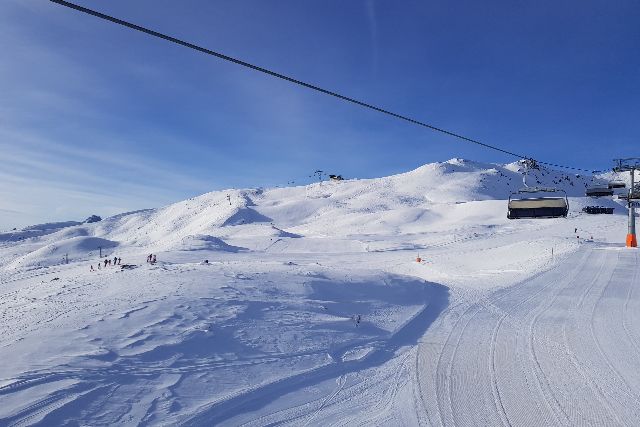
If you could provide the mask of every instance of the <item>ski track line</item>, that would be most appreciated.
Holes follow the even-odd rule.
[[[41,375],[37,375],[30,378],[25,378],[16,381],[10,384],[0,387],[0,396],[12,393],[23,390],[39,385],[57,381],[65,377],[57,374],[48,373]]]
[[[328,396],[324,396],[324,398],[319,398],[293,406],[285,408],[266,414],[262,415],[257,418],[243,422],[241,426],[250,426],[254,425],[263,426],[271,426],[294,423],[299,420],[309,417],[309,413],[311,412],[315,413],[325,401],[326,403]],[[315,406],[317,407],[315,409],[304,411],[306,407]],[[355,387],[362,384],[356,384],[349,387]],[[343,384],[342,386],[343,392],[346,391]],[[334,398],[338,395],[336,394]]]
[[[44,416],[57,410],[81,396],[94,390],[89,387],[84,387],[81,385],[75,385],[67,389],[59,390],[22,409],[18,414],[5,419],[7,427],[15,427],[34,424],[33,419],[39,416]],[[41,421],[35,421],[39,423]]]
[[[595,313],[599,304],[603,297],[604,293],[607,289],[612,284],[614,276],[616,272],[619,260],[619,255],[617,255],[612,274],[607,275],[608,279],[605,285],[599,293],[598,297],[591,310],[589,320],[589,330],[593,344],[594,343],[601,358],[613,373],[618,376],[627,387],[629,387],[627,383],[620,375],[620,374],[611,363],[609,359],[603,351],[600,344],[594,329],[594,321]],[[613,407],[609,399],[607,399],[607,393],[600,387],[595,379],[590,379],[589,383],[597,390],[601,397],[601,401],[605,403],[611,415],[620,425],[624,425],[624,423],[620,418],[617,411]],[[586,293],[588,295],[595,287],[599,274],[594,284]],[[568,347],[567,343],[564,344]]]
[[[400,364],[393,374],[393,385],[381,394],[383,398],[376,404],[377,412],[373,414],[374,416],[363,419],[360,420],[359,425],[367,426],[374,425],[384,425],[376,421],[381,420],[387,420],[390,414],[388,409],[394,406],[398,393],[401,387],[401,378],[402,374],[406,369],[406,365],[407,361],[412,354],[408,353],[404,357]]]
[[[413,406],[417,409],[416,414],[419,426],[421,427],[425,425],[434,425],[429,418],[429,414],[424,402],[425,401],[420,379],[419,378],[420,348],[424,343],[419,342],[415,350],[415,354],[412,365],[413,366],[412,387]],[[426,421],[422,418],[426,416]]]
[[[451,396],[451,389],[452,387],[450,383],[453,377],[452,370],[455,354],[459,346],[463,333],[471,319],[469,318],[460,332],[453,349],[453,353],[448,363],[447,362],[446,372],[444,375],[444,382],[443,387],[447,390],[441,394],[447,395],[447,406],[445,406],[451,410],[450,422],[455,423],[453,412],[453,404]],[[478,308],[476,304],[472,304],[464,310],[454,325],[445,342],[441,350],[436,367],[436,372],[442,372],[443,357],[445,353],[445,349],[449,348],[449,343],[462,320],[469,312],[473,308]],[[444,417],[445,411],[443,407],[444,404],[441,397],[439,397],[437,392],[437,396],[440,425],[449,425],[448,421]],[[443,376],[439,373],[436,377],[439,383],[441,383],[440,378]],[[438,387],[436,391],[440,388]]]
[[[491,384],[495,407],[498,411],[502,425],[511,426],[512,424],[505,408],[498,384],[498,378],[496,366],[496,349],[498,346],[498,337],[500,330],[506,319],[510,319],[513,311],[524,305],[535,298],[550,287],[546,286],[513,306],[509,307],[509,310],[502,309],[494,306],[496,309],[501,311],[501,315],[492,332],[490,348],[491,370],[490,374]],[[507,297],[505,296],[497,300],[498,303]],[[487,304],[493,304],[490,300]]]
[[[548,304],[546,308],[540,308],[529,323],[528,332],[528,347],[530,360],[533,362],[532,371],[536,380],[538,388],[544,398],[547,407],[556,420],[556,425],[562,424],[560,417],[564,417],[564,424],[570,424],[570,418],[554,394],[538,358],[534,344],[535,335],[534,331],[536,323],[538,323],[540,316],[548,309]],[[563,285],[558,292],[559,293],[576,279],[575,271],[582,271],[583,267],[587,264],[587,260],[593,255],[591,251],[585,254],[581,260],[578,267],[573,269],[570,275],[564,276],[562,281]],[[551,283],[549,286],[555,285],[555,283]]]
[[[635,348],[637,354],[640,354],[640,343],[637,338],[634,338],[634,335],[627,324],[627,318],[630,317],[628,307],[629,303],[632,299],[633,291],[640,287],[640,274],[638,274],[639,270],[638,268],[634,268],[634,273],[629,288],[623,308],[622,315],[622,321],[623,327],[628,338],[632,344]],[[638,265],[640,258],[636,253],[634,259],[634,265]]]
[[[453,348],[451,357],[447,366],[447,372],[446,377],[448,380],[448,388],[447,399],[448,407],[451,412],[451,419],[454,424],[457,425],[461,424],[460,419],[460,415],[457,415],[454,409],[458,406],[454,404],[455,400],[453,397],[454,386],[452,383],[455,379],[453,372],[456,358],[460,349],[463,338],[468,327],[471,322],[484,308],[481,303],[474,303],[463,315],[471,314],[460,331],[459,330],[459,335]],[[442,425],[448,425],[448,422],[441,418]],[[474,387],[468,387],[463,384],[462,388],[470,389]],[[473,313],[470,313],[471,308],[475,310]]]
[[[615,272],[611,275],[606,285],[599,294],[598,298],[593,306],[590,317],[589,327],[592,338],[602,359],[608,367],[614,374],[626,387],[625,394],[635,400],[637,407],[640,407],[640,401],[637,396],[632,392],[633,388],[615,366],[611,359],[604,350],[595,330],[595,323],[596,311],[603,300],[604,295],[611,285],[618,282],[613,281],[614,277]],[[616,411],[609,405],[612,413],[622,426],[624,423],[618,418],[618,411]],[[622,388],[619,383],[618,386],[611,389],[621,392]],[[620,255],[617,256],[616,269],[619,261]],[[608,374],[606,378],[610,378]]]
[[[511,426],[511,423],[505,409],[497,382],[496,365],[496,350],[497,336],[504,320],[508,314],[504,314],[498,321],[492,333],[490,353],[489,355],[491,362],[491,381],[492,391],[494,399],[494,403],[499,413],[502,425]]]
[[[531,354],[530,342],[531,338],[531,322],[528,334],[522,332],[526,317],[517,323],[514,335],[515,359],[519,363],[518,370],[523,380],[523,384],[513,383],[512,387],[520,386],[522,390],[512,391],[511,395],[527,395],[533,389],[537,390],[540,395],[541,399],[532,399],[535,408],[529,408],[529,412],[522,411],[516,406],[517,410],[512,416],[519,416],[522,424],[526,425],[539,423],[543,413],[555,419],[555,425],[560,423],[557,413],[549,402],[538,373],[535,368]],[[587,253],[583,256],[569,273],[557,278],[562,272],[559,267],[564,264],[560,264],[544,279],[548,282],[535,297],[548,290],[556,290],[556,280],[560,283],[565,283],[565,288],[560,287],[556,292],[558,296],[568,286],[576,281],[575,275],[580,272],[588,259]],[[527,316],[535,317],[541,309],[539,302],[530,308]],[[506,377],[511,380],[518,378],[517,374]],[[547,424],[551,422],[545,416]],[[517,402],[513,405],[523,404]],[[508,394],[508,398],[514,398]],[[524,414],[524,420],[521,419]]]
[[[319,399],[263,415],[255,419],[243,422],[242,425],[269,425],[290,424],[299,425],[296,421],[306,418],[305,426],[315,421],[320,413],[334,407],[342,414],[345,409],[340,405],[345,405],[349,408],[357,407],[365,410],[354,419],[343,416],[339,419],[331,418],[331,425],[346,425],[350,426],[359,425],[367,426],[374,425],[387,425],[391,423],[389,417],[393,415],[387,410],[395,405],[396,398],[403,385],[401,380],[405,371],[409,369],[407,365],[412,357],[413,348],[391,360],[396,360],[401,357],[397,367],[392,372],[386,371],[351,386],[345,388],[347,375],[341,375],[343,379],[335,390],[323,399],[315,410],[303,412],[304,408],[317,403]],[[380,393],[369,394],[365,392],[386,383],[392,384]],[[380,398],[374,409],[371,399],[376,397]],[[360,402],[366,394],[366,402]],[[416,409],[416,416],[420,415],[419,410]],[[314,423],[318,425],[328,425],[324,423]],[[335,408],[330,414],[335,415]]]
[[[444,327],[445,320],[451,316],[458,315],[457,308],[463,305],[463,303],[459,303],[451,307],[448,307],[439,318],[438,325],[434,328],[435,332]],[[420,350],[420,343],[418,347],[416,367],[416,377],[418,381],[418,385],[423,404],[426,408],[426,401],[424,398],[424,394],[422,390],[422,383],[420,373],[420,356],[422,353]],[[440,348],[437,364],[439,367],[442,360],[444,345],[444,343]],[[439,401],[437,398],[437,383],[438,385],[437,376],[439,369],[436,368],[434,378],[436,385],[436,401],[439,407]],[[427,418],[432,426],[436,424],[431,421],[428,409],[427,411]],[[445,343],[452,337],[448,334]],[[438,409],[438,416],[440,416],[440,409]],[[460,321],[459,316],[455,323]]]
[[[618,384],[611,388],[618,394],[623,394],[623,398],[630,398],[634,400],[636,408],[640,407],[640,400],[637,394],[633,392],[633,387],[615,365],[614,360],[606,352],[601,342],[600,336],[596,331],[596,314],[598,308],[611,301],[618,301],[619,299],[604,294],[610,293],[618,285],[627,283],[622,272],[625,268],[620,266],[620,259],[623,254],[618,254],[616,266],[615,270],[598,296],[592,309],[590,319],[590,332],[599,354],[602,359],[614,376],[607,375],[604,380],[615,381],[616,376],[624,385]],[[624,334],[624,321],[623,318],[620,322],[623,328],[607,328],[613,335],[618,330]],[[604,311],[605,314],[624,313],[624,303],[620,310],[615,310],[613,306],[609,311]],[[633,348],[633,342],[624,339],[626,335],[622,337],[620,341],[629,342]],[[633,285],[633,280],[630,280],[629,286]],[[640,420],[635,412],[636,420]],[[618,351],[620,348],[611,348]],[[620,407],[626,409],[624,404]],[[618,410],[613,412],[618,415]],[[630,294],[625,291],[625,295]],[[618,403],[615,398],[613,400]],[[613,318],[608,319],[613,321]],[[635,271],[633,276],[635,277]]]
[[[445,349],[448,343],[452,338],[453,334],[449,333],[446,339],[440,348],[436,365],[434,378],[436,385],[435,394],[438,412],[438,417],[443,425],[443,409],[441,405],[440,393],[438,392],[440,383],[439,378],[439,373],[442,372],[441,366]],[[441,316],[439,323],[439,328],[434,329],[437,331],[440,328],[444,328],[444,320],[450,316],[458,316],[458,317],[454,324],[454,328],[462,319],[462,315],[466,310],[463,306],[463,313],[459,313],[456,309],[466,304],[461,302],[450,308],[446,311],[444,316]],[[418,377],[419,384],[421,384],[420,378],[420,369],[415,370]],[[430,421],[430,418],[427,411],[427,416]],[[435,425],[435,422],[430,424]],[[425,402],[424,397],[423,398],[423,402]],[[423,405],[427,405],[423,403]]]
[[[366,408],[369,412],[371,407],[370,396],[367,395],[367,400],[365,404],[359,403],[366,390],[370,389],[374,386],[386,381],[389,375],[383,377],[381,381],[376,377],[363,380],[345,388],[346,380],[346,375],[344,375],[345,381],[333,392],[326,396],[291,407],[284,408],[280,410],[267,414],[262,415],[255,419],[243,422],[241,425],[246,426],[254,425],[265,426],[271,426],[285,424],[299,425],[297,421],[308,418],[310,413],[315,414],[322,409],[325,411],[334,406],[338,406],[341,414],[345,411],[338,405],[348,405],[349,408],[358,407]],[[351,426],[355,425],[353,420],[343,416],[339,421],[332,418],[332,425],[346,425]],[[303,409],[310,406],[317,406],[312,411]],[[361,421],[361,414],[358,414],[358,421]],[[365,422],[364,425],[372,425]],[[340,424],[333,424],[337,421]]]
[[[567,408],[573,412],[575,417],[580,417],[581,422],[591,423],[587,416],[592,420],[600,417],[604,414],[598,411],[593,412],[594,409],[601,407],[606,409],[610,420],[615,419],[618,424],[623,424],[607,398],[607,393],[604,392],[598,383],[592,376],[598,372],[595,370],[586,368],[584,363],[581,363],[578,356],[569,342],[568,328],[566,327],[572,322],[574,317],[579,320],[581,312],[578,310],[584,307],[584,302],[597,286],[600,286],[607,278],[611,278],[615,270],[615,263],[612,267],[609,263],[603,262],[598,271],[589,282],[589,286],[583,287],[579,296],[578,303],[573,307],[567,307],[562,311],[568,314],[564,318],[561,330],[561,340],[564,347],[564,352],[577,374],[582,377],[583,383],[591,390],[593,397],[586,400],[590,403],[583,403],[587,405],[580,410],[577,402]],[[577,321],[574,327],[579,329],[584,323],[584,321]],[[553,334],[557,328],[557,326],[549,327],[554,331],[543,335],[548,336]],[[557,301],[557,296],[548,307],[547,312]],[[602,419],[597,419],[596,424],[608,423]],[[566,395],[571,396],[572,392],[566,389]],[[600,405],[593,405],[594,398]],[[608,254],[603,256],[606,262]],[[595,336],[591,333],[591,342]],[[572,418],[573,422],[577,422],[576,418]],[[578,341],[587,343],[584,339]],[[604,270],[607,274],[603,275]]]
[[[491,362],[490,365],[490,383],[493,400],[494,405],[499,416],[500,421],[503,425],[510,426],[511,423],[504,407],[497,382],[497,372],[495,368],[496,358],[497,339],[498,333],[505,319],[509,318],[516,309],[534,299],[547,290],[550,286],[544,286],[536,292],[521,300],[514,306],[509,307],[509,310],[502,309],[496,306],[491,300],[487,300],[486,304],[483,304],[483,309],[487,311],[498,311],[500,316],[492,332],[491,337],[489,352]],[[518,291],[527,290],[527,287],[522,286],[520,289],[508,294],[510,296],[517,295]],[[497,298],[496,303],[505,299],[507,295]]]
[[[459,424],[459,420],[455,420],[456,416],[453,411],[454,405],[452,395],[454,387],[451,383],[454,379],[452,371],[456,355],[459,350],[462,338],[471,321],[479,312],[487,308],[475,303],[468,307],[462,314],[452,329],[446,341],[439,358],[437,372],[442,372],[442,358],[447,349],[450,345],[451,340],[454,335],[459,335],[453,348],[453,354],[450,359],[447,368],[447,372],[444,376],[445,380],[443,384],[444,389],[448,389],[448,393],[444,393],[448,398],[447,406],[451,413],[450,419],[445,419],[446,416],[443,407],[445,403],[442,398],[438,398],[438,407],[440,414],[440,421],[442,425]],[[556,266],[550,270],[542,272],[514,287],[506,290],[502,289],[494,292],[493,294],[502,293],[496,301],[510,297],[527,289],[536,278],[552,273],[557,270],[558,266]],[[526,301],[532,299],[554,283],[551,283],[529,297]],[[461,331],[457,331],[461,322],[470,314],[472,316],[467,319]],[[442,382],[442,373],[438,374],[438,381]],[[483,297],[480,302],[487,301],[487,297]],[[476,310],[471,314],[471,310]],[[442,391],[442,386],[438,388]]]
[[[459,420],[460,416],[459,411],[455,410],[459,407],[453,403],[455,403],[453,396],[453,394],[456,389],[455,377],[453,372],[456,358],[466,331],[470,323],[482,309],[481,305],[475,303],[464,315],[468,314],[471,309],[475,310],[469,317],[464,324],[455,343],[450,361],[447,368],[448,388],[447,399],[448,407],[451,412],[451,418],[455,426],[461,424]],[[473,389],[463,382],[461,389]],[[467,378],[463,377],[463,381]],[[448,425],[445,421],[444,425]]]
[[[447,339],[444,349],[440,355],[437,370],[441,373],[438,375],[439,381],[443,384],[437,389],[441,392],[443,388],[449,388],[450,393],[446,393],[450,396],[453,391],[453,387],[450,383],[454,379],[452,373],[445,375],[445,381],[442,381],[442,359],[450,344],[452,337],[457,334],[456,329],[459,329],[459,325],[465,316],[469,315],[471,309],[475,310],[471,317],[467,320],[463,329],[459,336],[453,351],[456,353],[459,351],[460,341],[471,320],[484,308],[473,305],[466,310],[453,328]],[[496,301],[502,300],[522,292],[522,291],[529,292],[528,288],[531,287],[531,283],[535,283],[536,278],[542,276],[549,274],[553,274],[557,267],[548,271],[542,272],[535,276],[523,282],[515,288],[496,291],[502,293]],[[443,409],[444,402],[442,398],[438,398],[440,417],[441,424],[449,424],[449,420],[445,420],[446,415]],[[555,283],[551,283],[529,296],[525,302],[533,298]],[[448,369],[451,369],[455,354],[451,359]],[[450,421],[455,424],[455,418]],[[449,408],[453,407],[452,403],[449,404]],[[494,306],[494,310],[498,308]]]
[[[440,313],[439,309],[445,308],[448,301],[448,292],[441,288],[433,288],[432,299],[414,316],[386,341],[387,347],[379,348],[360,359],[337,363],[333,363],[257,386],[253,388],[240,391],[231,396],[216,402],[208,404],[200,410],[180,422],[182,426],[200,425],[204,423],[227,422],[242,408],[264,405],[265,400],[272,401],[274,394],[282,395],[305,386],[353,372],[360,371],[364,368],[372,368],[395,358],[387,355],[398,350],[397,345],[405,346],[404,341],[412,335],[405,337],[415,325],[424,322],[432,323]]]
[[[312,413],[308,419],[303,425],[305,427],[309,425],[309,423],[315,419],[326,405],[341,392],[346,382],[346,375],[339,375],[336,389],[326,397],[319,407]]]
[[[591,390],[600,403],[612,410],[609,406],[605,395],[595,382],[587,375],[586,371],[569,345],[566,333],[566,327],[572,313],[577,311],[572,307],[565,307],[563,311],[566,315],[561,328],[562,336],[562,342],[564,346],[564,351],[575,370],[582,378],[584,382]],[[602,258],[598,271],[590,281],[588,286],[583,288],[579,301],[583,300],[599,282],[603,272],[608,264],[606,262],[606,257]],[[546,313],[558,300],[561,293],[558,293],[545,310]],[[572,284],[581,285],[575,278]],[[583,411],[577,411],[579,416],[583,416]],[[613,268],[606,271],[610,274],[613,270]],[[611,412],[612,418],[616,418],[615,414]],[[589,421],[583,418],[582,421],[587,422]],[[580,302],[576,307],[581,307]],[[565,289],[569,289],[568,285]]]

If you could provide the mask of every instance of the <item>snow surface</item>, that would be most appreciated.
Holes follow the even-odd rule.
[[[545,169],[530,172],[527,184],[560,187],[569,193],[571,209],[568,219],[506,220],[506,198],[522,185],[521,164],[497,165],[454,159],[398,175],[376,179],[318,183],[300,187],[217,191],[157,209],[125,213],[93,223],[70,222],[40,225],[0,234],[0,425],[497,425],[640,425],[640,301],[637,251],[623,248],[627,218],[624,206],[611,198],[589,199],[582,196],[593,179]],[[615,207],[615,215],[583,215],[581,207],[594,204]],[[120,257],[126,266],[105,266],[99,252],[110,259]],[[157,254],[157,264],[144,262],[149,253]]]

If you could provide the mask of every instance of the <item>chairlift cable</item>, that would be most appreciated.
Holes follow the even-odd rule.
[[[63,0],[49,0],[52,2],[134,30],[204,53],[271,76],[339,99],[416,125],[471,143],[512,156],[523,159],[532,158],[499,147],[482,142],[412,118],[341,94],[321,87],[250,63],[174,37],[88,8]],[[591,172],[591,170],[540,161],[536,161],[540,164],[570,170]]]

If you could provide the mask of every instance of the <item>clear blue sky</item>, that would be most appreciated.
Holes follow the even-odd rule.
[[[0,229],[50,220],[82,219],[92,213],[103,215],[164,204],[216,189],[304,183],[315,169],[360,178],[386,175],[409,170],[425,163],[459,157],[492,162],[509,162],[513,159],[312,92],[269,77],[93,18],[43,0],[3,0],[0,4],[0,147],[3,161],[0,170]],[[439,126],[493,144],[548,161],[592,169],[609,167],[614,156],[640,156],[640,4],[636,1],[452,1],[300,0],[254,1],[82,0],[78,3]]]

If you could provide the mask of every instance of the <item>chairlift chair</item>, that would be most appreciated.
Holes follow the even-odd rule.
[[[626,183],[623,181],[612,181],[608,183],[608,187],[609,189],[626,188]]]
[[[594,206],[587,206],[582,209],[582,211],[588,214],[613,214],[614,212],[614,208],[610,207]]]
[[[549,188],[527,187],[509,195],[507,219],[517,219],[530,218],[534,219],[543,218],[554,218],[567,217],[569,209],[568,199],[565,191],[554,188]],[[544,192],[553,194],[560,193],[564,195],[560,196],[544,196]]]
[[[589,187],[591,188],[587,188],[585,193],[587,197],[601,197],[612,196],[613,194],[613,190],[607,187]]]

